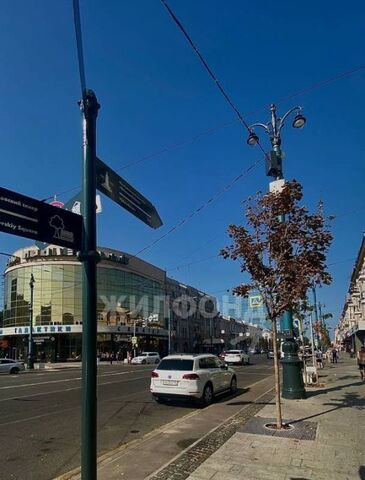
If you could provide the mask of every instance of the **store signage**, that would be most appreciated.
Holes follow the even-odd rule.
[[[64,333],[73,333],[75,326],[68,325],[56,326],[51,326],[53,325],[48,326],[42,325],[44,326],[34,326],[32,330],[33,334],[41,334]],[[31,327],[25,326],[23,327],[8,327],[0,328],[0,336],[13,335],[20,335],[29,334]],[[76,325],[76,330],[81,331],[81,326],[77,326]]]
[[[34,335],[44,335],[63,334],[82,333],[82,327],[81,323],[76,325],[50,325],[34,326],[32,331]],[[97,330],[98,334],[103,333],[108,334],[112,333],[119,334],[127,334],[131,335],[135,327],[131,326],[118,325],[112,326],[102,325],[98,325]],[[0,328],[0,337],[3,337],[15,335],[29,335],[30,330],[29,326],[22,326],[20,327],[6,327]],[[167,330],[160,328],[140,327],[136,327],[136,333],[143,335],[166,336],[168,334]]]
[[[76,214],[9,190],[0,187],[0,231],[11,234],[65,247],[75,250],[81,250],[82,240],[82,218]]]
[[[142,221],[154,229],[158,228],[163,224],[156,209],[150,201],[148,200],[114,171],[99,159],[97,157],[96,162],[96,185],[98,190],[103,193]]]

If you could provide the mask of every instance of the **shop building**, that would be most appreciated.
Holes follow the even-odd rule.
[[[138,351],[146,350],[159,351],[162,356],[169,352],[208,352],[217,353],[228,348],[243,348],[261,336],[261,330],[234,318],[221,315],[217,310],[217,299],[195,288],[167,277],[165,271],[138,258],[120,251],[99,247],[100,261],[97,266],[97,347],[100,354],[113,352],[123,358],[134,349],[132,338],[136,339]],[[11,358],[26,357],[30,327],[31,296],[30,279],[34,277],[33,300],[33,329],[35,360],[62,361],[79,360],[81,356],[82,334],[82,267],[74,251],[51,245],[43,249],[32,246],[18,250],[10,257],[4,276],[4,309],[0,318],[0,354],[8,354]]]

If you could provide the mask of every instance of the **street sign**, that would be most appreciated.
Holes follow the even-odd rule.
[[[65,204],[56,200],[52,201],[50,205],[65,209],[70,211],[76,214],[81,215],[81,202],[82,192],[80,192],[73,197]],[[100,195],[96,195],[96,213],[101,213],[102,211],[101,199]],[[49,244],[45,242],[38,242],[38,240],[35,244],[41,251],[47,248]]]
[[[132,338],[132,345],[136,345],[137,343],[137,338],[138,337],[134,336]]]
[[[81,250],[82,228],[82,217],[73,213],[12,191],[0,187],[0,231],[7,233],[69,248],[75,250]]]
[[[73,197],[65,204],[65,208],[70,211],[77,214],[81,215],[82,191],[78,193],[78,194]],[[96,205],[96,213],[101,213],[102,211],[101,199],[100,195],[96,195],[95,201]]]
[[[160,227],[162,223],[157,211],[151,202],[147,199],[122,178],[114,171],[99,159],[97,157],[96,162],[96,186],[99,191],[103,193],[149,226],[155,229]]]

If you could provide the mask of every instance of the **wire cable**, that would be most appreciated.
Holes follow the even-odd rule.
[[[203,210],[209,206],[215,201],[229,190],[239,181],[250,174],[253,169],[260,163],[261,163],[262,159],[258,159],[255,163],[251,164],[245,171],[237,176],[228,184],[211,197],[204,203],[185,217],[178,223],[173,226],[169,230],[159,237],[150,243],[133,255],[133,257],[136,257],[147,250],[154,246],[162,240],[180,228]]]
[[[136,160],[123,165],[115,169],[115,171],[121,171],[139,164],[174,150],[198,141],[202,137],[212,135],[221,129],[226,128],[235,124],[238,120],[231,120],[233,121],[224,122],[208,129],[203,130],[191,137],[189,137],[162,148],[150,154],[144,156]],[[355,74],[361,71],[365,70],[365,64],[363,64],[343,72],[335,76],[316,82],[309,86],[298,91],[281,98],[274,102],[277,105],[289,100],[308,93],[316,89],[321,88],[337,81]],[[56,196],[61,196],[81,188],[80,185],[54,194],[42,200],[43,201],[51,200]],[[265,105],[245,114],[245,117],[268,110],[269,105]]]
[[[83,49],[82,40],[82,35],[80,13],[79,0],[73,0],[73,5],[74,23],[77,49],[78,63],[80,82],[82,93],[82,97],[84,96],[86,88],[85,68],[84,61]]]
[[[174,21],[185,37],[190,45],[193,49],[199,58],[204,67],[227,102],[233,110],[238,118],[241,124],[246,128],[249,133],[251,133],[251,130],[248,124],[223,87],[203,56],[202,55],[195,44],[185,28],[165,0],[161,0],[161,2],[167,10],[171,17]],[[259,141],[257,141],[257,144],[266,157],[267,154],[261,145]]]
[[[211,256],[198,260],[188,263],[177,266],[173,268],[167,269],[166,272],[170,272],[172,271],[179,270],[182,268],[190,267],[192,265],[198,264],[216,258],[220,257],[220,255],[211,255]]]

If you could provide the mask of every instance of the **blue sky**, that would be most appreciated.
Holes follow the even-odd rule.
[[[186,144],[119,172],[156,205],[165,225],[154,232],[104,197],[104,211],[98,218],[98,244],[136,253],[197,208],[263,155],[258,150],[247,145],[245,132],[163,7],[159,0],[141,0],[137,2],[81,0],[87,85],[95,91],[101,104],[98,122],[98,156],[115,169],[187,139]],[[351,0],[345,9],[341,1],[273,2],[170,0],[170,4],[243,114],[254,111],[246,120],[266,122],[269,118],[268,105],[326,79],[364,64],[365,3]],[[81,127],[77,102],[80,95],[71,1],[3,0],[0,21],[0,129],[2,168],[1,186],[41,199],[80,185]],[[321,198],[328,213],[340,216],[332,225],[335,239],[328,258],[334,279],[333,285],[319,290],[319,299],[336,315],[340,312],[364,229],[364,158],[365,142],[363,132],[365,101],[364,91],[365,69],[357,73],[279,104],[279,113],[300,104],[308,120],[306,127],[299,131],[292,129],[289,122],[283,132],[284,172],[287,179],[296,178],[304,184],[305,202],[311,209]],[[259,164],[250,174],[181,228],[143,253],[143,258],[169,271],[172,276],[217,296],[240,282],[239,265],[217,257],[188,266],[184,265],[214,256],[227,243],[226,226],[242,220],[242,201],[257,191],[267,189],[268,179],[265,175],[263,164]],[[0,234],[0,250],[10,252],[29,243],[26,239]],[[59,198],[67,201],[75,191]],[[267,139],[262,136],[262,144],[268,147]],[[199,135],[213,128],[214,133]]]

